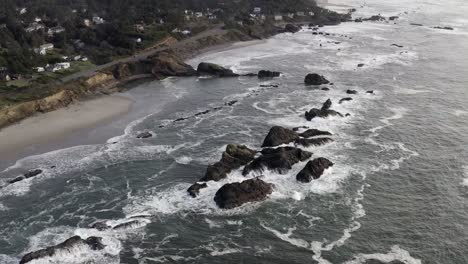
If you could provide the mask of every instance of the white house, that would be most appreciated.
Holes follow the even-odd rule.
[[[140,38],[136,38],[135,41],[137,43],[141,43],[142,41],[142,39]]]
[[[77,55],[72,58],[74,59],[72,60],[77,61],[82,59],[82,56],[81,55]]]
[[[19,11],[20,15],[22,15],[26,13],[27,13],[27,8],[20,8]]]
[[[190,35],[191,33],[191,31],[187,30],[183,30],[181,33],[184,35]]]
[[[37,17],[36,17],[34,21],[36,22],[40,22],[43,20],[41,18]]]
[[[93,22],[98,25],[99,24],[103,24],[105,22],[103,18],[96,16],[95,15],[92,19]]]
[[[48,30],[48,34],[49,36],[53,36],[53,35],[61,33],[65,31],[65,28],[64,28],[60,26],[56,26],[56,27],[49,28]]]
[[[57,63],[53,65],[49,65],[45,67],[49,70],[48,71],[54,72],[70,68],[70,63],[68,62],[64,62],[60,63]]]
[[[47,51],[52,50],[54,47],[54,45],[50,43],[46,43],[48,44],[44,44],[39,47],[40,48],[36,48],[35,47],[34,52],[41,55],[46,55],[47,53]]]
[[[253,12],[259,14],[257,13],[261,13],[261,8],[259,7],[254,7]]]
[[[294,18],[294,13],[289,13],[286,15],[290,18]]]
[[[32,23],[26,28],[25,29],[26,32],[30,32],[37,31],[41,29],[44,29],[45,28],[44,25],[38,23],[38,22],[34,22]]]
[[[315,16],[315,13],[311,11],[308,12],[309,16]]]
[[[83,57],[82,56],[81,61],[85,62],[89,60],[88,59],[87,57]]]
[[[200,18],[203,17],[203,13],[201,12],[195,12],[194,14],[196,18]]]
[[[296,14],[298,16],[305,16],[305,12],[301,11],[297,11]]]

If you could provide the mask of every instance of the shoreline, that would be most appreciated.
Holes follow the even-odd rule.
[[[135,78],[117,84],[125,89],[121,92],[116,92],[108,95],[102,94],[98,94],[91,97],[80,98],[66,106],[44,113],[39,112],[34,115],[2,128],[0,128],[0,160],[8,161],[8,164],[1,164],[0,171],[14,164],[15,161],[34,155],[39,155],[51,151],[47,149],[44,151],[43,147],[49,145],[57,145],[60,147],[70,147],[63,141],[68,141],[67,137],[74,133],[80,134],[87,129],[92,129],[98,127],[106,122],[119,120],[129,113],[132,106],[139,103],[123,95],[123,93],[133,89],[143,83],[154,81],[156,79],[141,75],[142,78]],[[263,43],[267,40],[252,40],[250,41],[241,41],[233,42],[211,46],[199,51],[188,58],[184,58],[184,61],[188,61],[198,56]],[[120,135],[122,131],[113,130],[112,132],[107,132],[107,137],[99,137],[106,140],[114,136]],[[90,139],[80,143],[90,143],[94,144],[97,142]]]
[[[0,159],[4,159],[8,160],[16,158],[22,158],[20,153],[32,149],[36,146],[46,144],[52,141],[60,141],[73,132],[78,132],[83,129],[92,127],[129,112],[131,107],[134,102],[130,99],[119,95],[110,95],[108,96],[102,96],[86,100],[73,103],[66,107],[58,109],[53,111],[32,116],[10,126],[3,128],[0,132]]]

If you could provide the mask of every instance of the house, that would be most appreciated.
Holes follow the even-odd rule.
[[[315,13],[311,11],[309,11],[308,14],[310,16],[315,16]]]
[[[275,21],[282,21],[283,20],[283,16],[279,15],[275,15],[274,18]]]
[[[46,55],[47,53],[47,51],[52,50],[54,47],[54,45],[50,43],[46,43],[48,44],[44,44],[39,47],[40,48],[36,48],[35,47],[34,52],[41,55]]]
[[[179,28],[176,28],[170,32],[174,33],[181,33],[181,30]]]
[[[195,12],[194,15],[196,18],[200,18],[203,17],[203,13],[201,12]]]
[[[287,17],[292,18],[294,18],[294,13],[289,13],[288,12]]]
[[[42,21],[42,19],[38,17],[37,16],[34,20],[36,23],[37,21],[37,23]]]
[[[68,56],[62,56],[62,60],[67,61],[70,59]]]
[[[96,16],[95,15],[92,19],[92,20],[96,25],[103,24],[105,22],[103,18]]]
[[[82,56],[81,61],[85,62],[89,60],[88,59],[87,57],[83,57]]]
[[[257,14],[261,13],[261,8],[259,7],[254,7],[253,12]]]
[[[245,25],[244,24],[243,21],[239,20],[240,21],[236,21],[237,24],[241,26]]]
[[[297,11],[296,14],[298,16],[305,16],[305,12],[301,11]]]
[[[141,43],[142,41],[142,39],[140,38],[136,38],[134,41],[137,43]]]
[[[90,19],[84,19],[83,21],[83,25],[87,27],[90,27],[91,25],[92,24]]]
[[[53,72],[54,72],[70,68],[70,63],[68,62],[60,62],[62,63],[57,63],[53,65],[47,65],[46,68],[48,71]]]
[[[191,31],[187,30],[183,30],[181,33],[184,35],[190,35],[191,33]]]
[[[40,72],[44,72],[45,70],[45,68],[43,67],[33,67],[32,69],[37,72],[40,73]]]
[[[19,11],[20,15],[22,15],[26,13],[27,13],[27,8],[20,8]]]
[[[82,59],[82,56],[81,55],[77,55],[72,58],[74,59],[72,60],[77,61]]]
[[[25,29],[26,32],[31,32],[40,30],[45,28],[44,25],[38,23],[38,22],[34,22],[32,23],[26,28]]]
[[[65,32],[65,28],[64,28],[60,26],[56,26],[56,27],[49,28],[48,31],[48,35],[51,36],[64,32]]]
[[[212,14],[208,16],[208,19],[211,20],[216,20],[217,19],[217,15]]]
[[[135,24],[135,30],[138,32],[143,32],[145,29],[144,25],[142,24]]]

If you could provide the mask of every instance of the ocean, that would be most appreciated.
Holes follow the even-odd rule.
[[[106,248],[96,251],[82,246],[31,263],[316,263],[324,264],[393,263],[417,264],[468,263],[468,122],[468,2],[460,0],[374,1],[348,1],[328,0],[328,8],[341,11],[356,7],[355,18],[374,15],[399,16],[395,21],[348,23],[320,28],[322,35],[313,35],[307,26],[295,34],[281,34],[264,41],[203,54],[187,62],[194,66],[203,61],[218,63],[242,74],[266,69],[283,72],[280,77],[262,81],[254,77],[218,78],[172,78],[142,83],[122,95],[136,100],[136,106],[127,116],[76,137],[74,143],[85,137],[113,133],[106,141],[71,146],[24,158],[8,165],[0,174],[0,185],[30,169],[42,168],[44,172],[38,176],[0,188],[0,263],[16,263],[26,253],[57,244],[74,235],[102,237]],[[289,128],[303,126],[330,131],[334,142],[325,145],[303,148],[313,152],[313,158],[326,157],[336,164],[319,179],[308,183],[298,183],[294,177],[308,162],[299,162],[286,174],[269,171],[250,174],[247,178],[263,175],[263,180],[275,185],[274,191],[265,201],[247,204],[231,210],[219,209],[213,199],[217,190],[226,183],[244,181],[241,170],[235,170],[220,182],[210,182],[197,198],[191,198],[185,190],[204,175],[207,166],[219,160],[227,144],[236,142],[257,150],[271,127],[277,125]],[[331,98],[333,109],[351,116],[306,120],[303,113]],[[320,73],[333,83],[328,91],[304,85],[305,74]],[[128,223],[121,228],[100,231],[89,226],[102,221],[113,227]],[[149,130],[153,137],[137,140],[136,135]],[[339,105],[339,100],[346,97],[354,98]],[[347,95],[346,90],[357,90],[357,95]],[[435,29],[448,26],[454,30]]]

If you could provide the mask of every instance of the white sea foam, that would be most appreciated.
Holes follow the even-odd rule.
[[[378,260],[384,263],[389,263],[393,261],[399,261],[403,262],[407,264],[422,264],[421,260],[415,258],[411,256],[409,252],[405,250],[400,248],[400,246],[396,245],[391,248],[390,252],[385,254],[381,253],[367,254],[360,254],[356,256],[351,260],[344,263],[345,264],[360,264],[364,263],[368,260]]]

